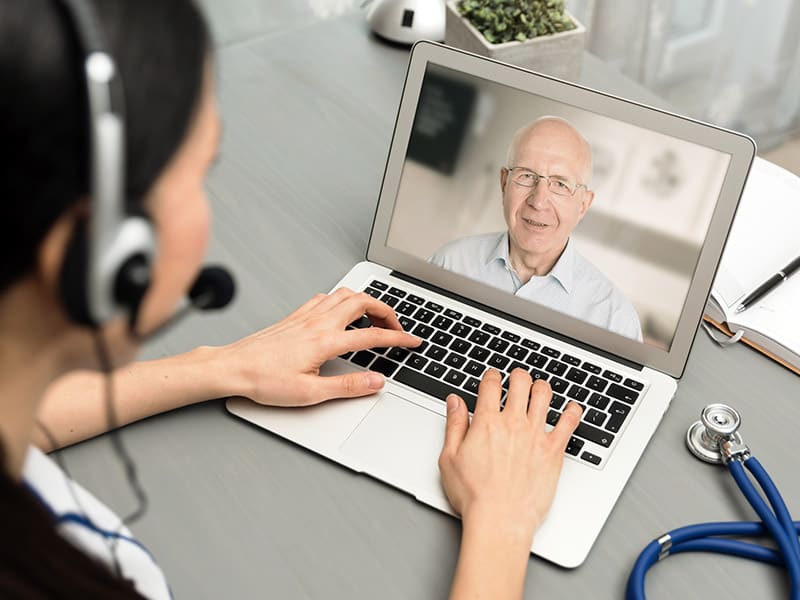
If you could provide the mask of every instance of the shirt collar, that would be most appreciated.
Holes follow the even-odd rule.
[[[570,237],[563,252],[549,273],[549,274],[555,278],[568,294],[572,292],[574,281],[575,254]],[[489,254],[485,263],[486,265],[499,260],[509,269],[513,271],[513,266],[510,261],[509,254],[509,245],[508,232],[506,231],[500,236],[496,245]]]

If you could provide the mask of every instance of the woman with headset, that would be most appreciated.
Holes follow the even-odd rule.
[[[329,378],[318,376],[319,365],[345,351],[381,346],[416,346],[420,340],[403,332],[392,309],[366,295],[343,290],[313,298],[281,322],[225,347],[206,347],[163,360],[129,364],[141,339],[164,323],[197,276],[209,234],[209,212],[202,181],[217,152],[220,131],[207,27],[191,0],[0,0],[0,141],[6,149],[0,170],[0,215],[5,226],[0,269],[0,597],[169,597],[168,585],[155,560],[112,512],[67,476],[35,446],[49,451],[159,412],[211,398],[238,394],[265,404],[295,406],[373,393],[384,385],[379,373],[358,373]],[[520,371],[513,373],[505,411],[499,411],[500,376],[492,370],[483,379],[472,424],[463,400],[448,397],[447,430],[439,463],[447,496],[463,519],[463,537],[452,597],[519,597],[532,537],[552,501],[566,444],[579,419],[579,408],[571,406],[551,433],[544,430],[550,388]],[[107,273],[97,271],[92,254],[107,232],[97,226],[111,187],[97,183],[108,175],[94,150],[113,146],[119,127],[96,115],[98,105],[125,106],[122,171],[122,227],[140,233],[137,249]],[[138,286],[135,273],[152,227],[156,252],[148,282]],[[104,311],[95,293],[104,277],[124,313]],[[366,313],[376,327],[347,332],[344,325]],[[113,370],[115,402],[102,403],[110,379],[95,370]]]

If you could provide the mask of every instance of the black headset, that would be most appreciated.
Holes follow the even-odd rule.
[[[60,0],[72,22],[84,57],[83,70],[85,77],[89,126],[89,180],[90,208],[88,218],[79,221],[68,246],[60,275],[60,294],[69,318],[77,324],[95,328],[121,313],[128,315],[131,331],[135,325],[141,301],[150,284],[152,264],[156,249],[155,230],[146,215],[130,213],[125,196],[126,144],[123,89],[120,73],[106,45],[97,16],[91,4],[85,0]]]

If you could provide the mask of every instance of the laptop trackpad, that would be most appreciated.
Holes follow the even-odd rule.
[[[390,393],[384,393],[366,417],[351,434],[342,446],[342,452],[353,458],[363,471],[378,479],[416,495],[442,494],[437,462],[444,438],[445,417]]]

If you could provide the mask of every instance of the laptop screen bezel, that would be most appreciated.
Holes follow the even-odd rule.
[[[675,377],[681,377],[704,309],[737,205],[756,151],[755,142],[748,136],[635,102],[431,42],[418,42],[412,50],[367,252],[368,260],[497,310],[537,327],[558,332],[564,336],[632,362],[653,368]],[[669,350],[663,349],[633,340],[466,277],[434,266],[419,258],[387,245],[388,235],[425,72],[429,63],[464,73],[693,143],[702,145],[730,155],[730,161]]]

